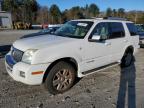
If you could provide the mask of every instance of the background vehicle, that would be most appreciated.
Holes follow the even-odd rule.
[[[11,45],[0,45],[0,58],[3,57],[4,57],[4,55],[8,53],[10,51]]]
[[[31,37],[40,36],[40,35],[53,34],[56,30],[60,28],[61,25],[56,25],[58,26],[52,26],[42,30],[36,33],[34,33],[22,36],[20,39]]]
[[[32,26],[31,23],[19,22],[15,22],[13,25],[13,29],[31,29]]]
[[[138,42],[139,44],[139,39],[135,25],[132,22],[117,18],[108,18],[106,19],[82,19],[69,21],[57,30],[55,31],[53,35],[49,35],[39,36],[36,37],[17,40],[13,45],[10,52],[6,55],[5,60],[6,69],[10,76],[17,81],[23,82],[23,83],[31,85],[38,85],[43,83],[50,93],[55,94],[62,93],[66,91],[72,87],[75,81],[76,77],[83,77],[93,73],[109,66],[121,63],[121,67],[126,67],[130,66],[133,61],[133,54],[136,53],[139,47]]]
[[[139,37],[140,43],[139,41],[140,47],[144,47],[144,25],[140,24],[138,24],[136,25]]]

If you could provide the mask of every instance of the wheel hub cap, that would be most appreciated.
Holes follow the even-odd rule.
[[[53,85],[57,91],[58,89],[59,91],[64,90],[68,88],[72,81],[72,72],[71,74],[70,70],[66,69],[63,69],[59,71],[59,73],[58,71],[54,77],[53,81]]]

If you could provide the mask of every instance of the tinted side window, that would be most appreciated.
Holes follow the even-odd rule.
[[[92,35],[97,35],[101,36],[102,39],[107,39],[109,33],[108,30],[108,24],[104,22],[100,22],[102,23],[98,23],[94,29],[92,33]]]
[[[137,35],[137,30],[134,24],[132,23],[126,23],[127,26],[131,36],[133,36]]]
[[[123,24],[119,22],[110,22],[109,24],[110,30],[110,34],[109,39],[111,39],[123,37],[125,36],[125,32],[123,26]]]

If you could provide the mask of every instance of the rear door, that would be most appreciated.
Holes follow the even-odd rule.
[[[128,42],[128,38],[124,35],[126,35],[123,24],[122,22],[109,22],[109,29],[110,35],[109,33],[108,41],[111,45],[110,54],[111,52],[111,62],[115,62],[121,59],[122,56],[124,52],[123,51],[123,50],[127,44]]]

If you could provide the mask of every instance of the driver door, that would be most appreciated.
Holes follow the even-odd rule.
[[[108,24],[105,22],[101,22],[99,23],[98,23],[91,34],[89,38],[89,41],[85,43],[85,47],[83,53],[83,58],[84,62],[82,63],[84,63],[83,68],[85,70],[89,70],[93,69],[109,64],[111,60],[110,61],[111,53],[111,45],[109,41],[110,40],[107,40],[109,33]],[[100,38],[101,39],[97,40],[94,39],[98,37],[94,37],[96,36],[100,36]]]

